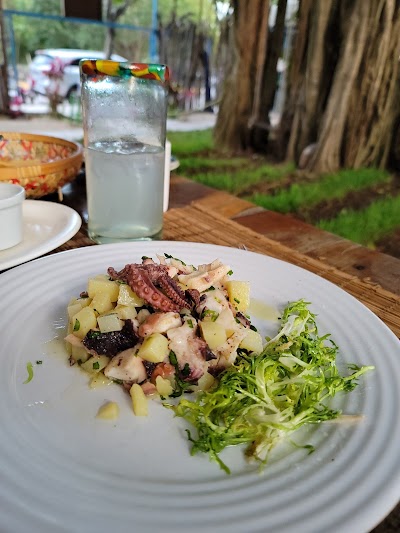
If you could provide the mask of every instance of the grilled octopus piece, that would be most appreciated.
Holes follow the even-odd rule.
[[[122,270],[118,272],[112,267],[108,268],[108,273],[112,279],[126,282],[136,294],[154,308],[166,312],[178,312],[183,308],[191,309],[193,306],[194,297],[187,298],[185,294],[176,283],[168,274],[168,265],[158,265],[154,263],[147,263],[145,264],[128,264]]]

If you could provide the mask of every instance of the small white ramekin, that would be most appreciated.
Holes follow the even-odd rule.
[[[22,206],[23,201],[25,198],[25,189],[21,186],[8,183],[0,183],[0,250],[4,250],[12,247],[18,244],[22,241],[23,233]]]

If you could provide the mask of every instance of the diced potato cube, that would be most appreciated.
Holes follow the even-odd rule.
[[[89,306],[99,314],[102,314],[107,312],[113,309],[113,304],[110,299],[110,295],[106,292],[102,292],[104,293],[96,293]]]
[[[101,372],[95,374],[90,380],[89,384],[89,388],[94,389],[110,385],[110,384],[114,382],[108,378]]]
[[[73,316],[77,314],[82,308],[82,306],[78,303],[74,302],[76,303],[71,304],[67,307],[67,311],[69,319],[70,320],[71,320]]]
[[[155,383],[157,391],[160,395],[161,396],[166,397],[171,395],[173,391],[173,388],[171,384],[170,380],[166,379],[159,375],[156,378],[156,383]]]
[[[72,344],[71,346],[70,342],[66,341],[65,343],[65,347],[68,355],[71,356],[72,356]]]
[[[94,311],[91,307],[83,307],[77,314],[73,316],[71,321],[72,325],[73,332],[78,338],[83,339],[86,335],[90,329],[95,329],[97,326],[97,319],[96,315]]]
[[[121,320],[135,319],[137,317],[137,313],[136,308],[132,305],[122,305],[118,304],[113,310],[118,316]]]
[[[72,298],[68,304],[69,306],[78,303],[80,304],[81,308],[85,307],[90,304],[91,300],[91,298],[87,297],[80,297],[76,298]]]
[[[72,345],[71,354],[71,356],[76,362],[80,361],[82,363],[86,362],[90,356],[90,355],[86,350],[84,347],[76,346]]]
[[[168,339],[160,333],[153,333],[146,338],[139,349],[138,356],[145,360],[150,362],[157,363],[164,361],[167,356],[169,352]]]
[[[133,410],[136,416],[148,416],[148,401],[140,385],[138,384],[133,384],[130,390],[130,394],[132,401]]]
[[[201,331],[203,338],[206,342],[211,350],[215,349],[225,343],[227,338],[226,330],[221,325],[216,322],[204,321],[199,322]]]
[[[92,299],[87,297],[83,298],[72,298],[67,308],[68,316],[70,321],[74,315],[79,312],[82,308],[86,307],[90,304],[91,300]]]
[[[104,355],[99,355],[101,356],[93,356],[91,357],[85,362],[81,365],[81,368],[85,371],[91,374],[95,374],[99,372],[105,368],[108,364],[110,360],[110,358]]]
[[[215,379],[212,375],[207,372],[205,372],[200,378],[198,381],[197,385],[193,387],[194,392],[195,391],[205,391],[211,388],[215,381]]]
[[[248,308],[250,304],[250,285],[248,282],[231,280],[226,282],[226,286],[230,303],[240,312],[245,312]]]
[[[117,300],[118,305],[132,305],[136,307],[142,307],[145,303],[143,299],[138,296],[130,287],[129,285],[125,284],[120,284],[119,287],[118,302]]]
[[[244,349],[258,354],[262,352],[263,348],[263,344],[261,335],[257,331],[249,330],[247,334],[241,342],[239,346]]]
[[[118,298],[119,290],[119,284],[116,282],[109,279],[108,276],[97,276],[99,277],[89,279],[88,284],[88,294],[90,298],[94,298],[99,293],[107,294],[111,302],[116,302]]]
[[[231,310],[226,308],[221,311],[217,318],[215,322],[221,325],[225,329],[227,337],[229,337],[238,329],[238,325],[235,319]]]
[[[137,321],[138,319],[139,324],[142,324],[147,318],[150,314],[150,312],[146,309],[142,309],[138,312],[137,317]]]
[[[115,312],[110,314],[104,315],[97,317],[97,321],[99,328],[102,333],[107,333],[113,331],[121,331],[124,324],[122,320],[118,316]]]
[[[87,306],[91,303],[92,299],[88,297],[81,297],[83,298],[78,298],[77,301],[82,307],[82,308]]]
[[[114,420],[118,418],[119,414],[119,407],[117,403],[115,402],[109,402],[100,407],[100,408],[97,413],[96,418],[98,418],[108,420]]]

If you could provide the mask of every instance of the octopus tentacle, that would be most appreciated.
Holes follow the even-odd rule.
[[[200,294],[198,290],[196,289],[187,289],[185,292],[185,296],[187,300],[192,301],[193,303],[191,307],[197,307],[200,303]]]
[[[155,281],[168,272],[168,266],[166,265],[158,265],[153,262],[154,263],[143,263],[142,268],[145,268],[153,282]]]
[[[189,308],[191,307],[187,300],[186,300],[184,292],[180,288],[173,279],[166,275],[159,278],[159,284],[165,293],[169,298],[180,306],[180,308]]]
[[[133,264],[127,266],[119,272],[110,267],[108,270],[108,274],[114,279],[119,279],[126,282],[136,294],[147,302],[154,308],[165,312],[170,311],[177,312],[181,309],[176,303],[172,301],[154,286],[146,270],[139,265]]]
[[[141,264],[128,264],[119,272],[111,267],[107,270],[111,279],[125,281],[140,298],[142,298],[154,308],[165,312],[169,311],[178,312],[183,308],[192,308],[196,298],[191,293],[189,298],[185,293],[169,275],[167,265],[158,265],[152,262],[146,260]]]
[[[123,274],[121,273],[124,271],[117,272],[113,267],[109,267],[107,270],[108,275],[114,280],[121,279],[122,279]]]
[[[155,308],[164,311],[172,311],[177,312],[181,309],[177,304],[169,299],[169,298],[156,288],[146,270],[136,268],[134,271],[134,276],[128,280],[128,283],[132,289],[138,296],[142,298],[152,305]]]

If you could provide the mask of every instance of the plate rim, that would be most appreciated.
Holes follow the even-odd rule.
[[[68,215],[67,223],[63,229],[50,237],[52,238],[43,240],[34,248],[27,252],[15,255],[3,261],[1,259],[1,251],[0,254],[0,272],[11,268],[19,266],[50,252],[63,244],[73,237],[78,232],[82,225],[82,219],[77,211],[70,207],[60,203],[42,200],[27,199],[23,201],[23,206],[28,206],[27,209],[32,210],[33,206],[37,206],[40,204],[41,209],[49,211],[49,205],[51,205],[51,209],[62,212]],[[23,228],[26,226],[28,219],[31,215],[32,211],[25,213],[23,208]],[[71,224],[69,231],[64,230]],[[24,243],[22,240],[15,248]],[[12,250],[11,248],[5,251]]]

